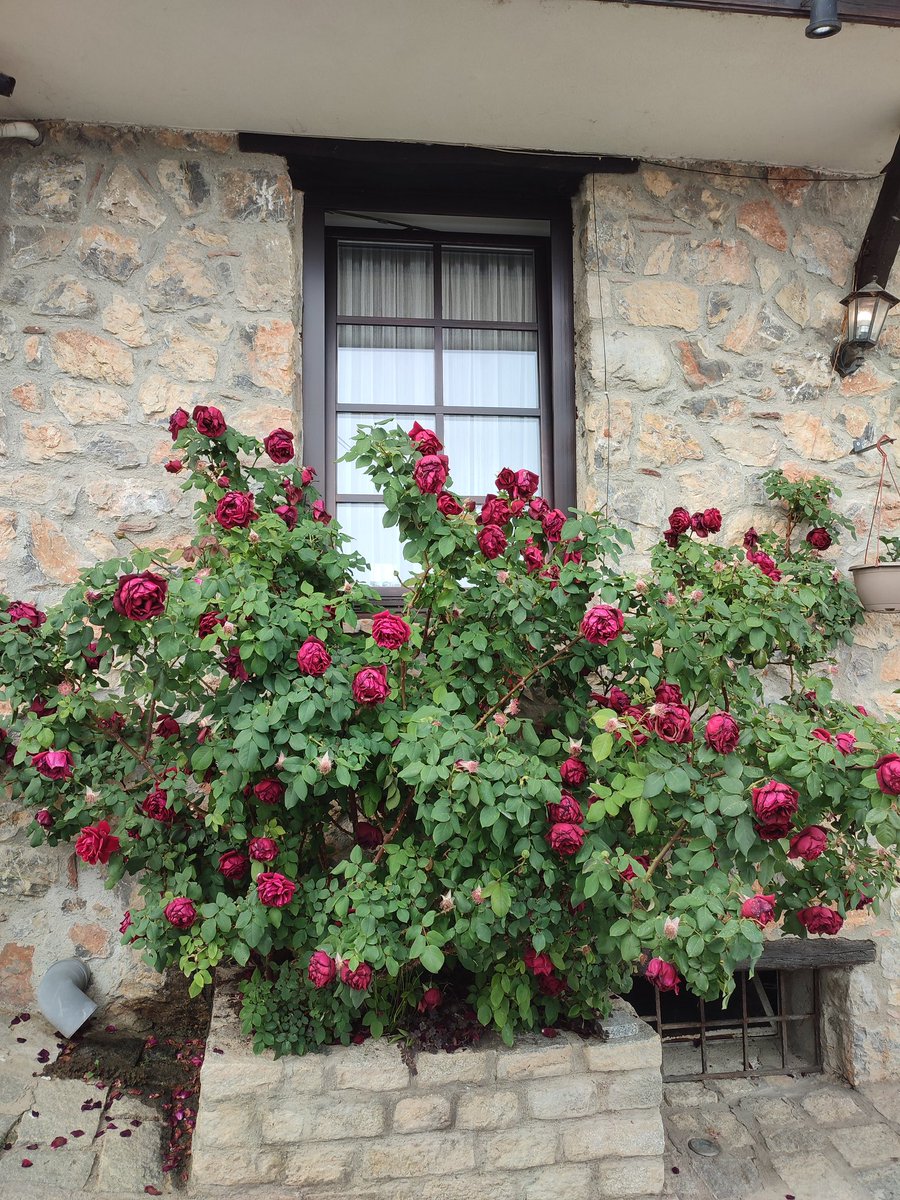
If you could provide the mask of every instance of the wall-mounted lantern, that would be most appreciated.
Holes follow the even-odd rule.
[[[832,361],[835,369],[842,378],[856,372],[862,365],[866,351],[876,345],[881,334],[889,311],[898,303],[898,299],[880,287],[874,278],[866,287],[856,290],[840,301],[847,309],[847,328],[845,337],[835,350]]]

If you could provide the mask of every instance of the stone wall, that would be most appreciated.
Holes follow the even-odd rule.
[[[162,470],[172,446],[164,422],[174,408],[213,400],[243,431],[263,433],[278,425],[297,428],[295,405],[296,330],[299,308],[295,199],[283,159],[240,154],[231,135],[50,125],[41,148],[3,141],[0,150],[0,592],[51,604],[83,566],[140,545],[172,544],[184,537],[189,510],[176,477]],[[74,954],[89,957],[106,1000],[152,986],[153,974],[137,968],[137,956],[119,946],[118,925],[130,898],[127,884],[105,894],[94,871],[62,851],[30,850],[24,832],[28,819],[0,796],[0,1008],[30,1006],[33,987],[52,960]]]
[[[512,1049],[495,1042],[449,1054],[417,1054],[415,1074],[404,1064],[398,1047],[379,1040],[276,1061],[270,1056],[255,1057],[240,1038],[228,988],[218,989],[209,1041],[220,1053],[208,1053],[201,1072],[201,1099],[192,1152],[192,1186],[213,1197],[219,1188],[256,1184],[300,1189],[307,1200],[469,1200],[480,1195],[496,1200],[592,1200],[658,1196],[663,1184],[660,1053],[659,1038],[621,1001],[605,1025],[609,1040],[585,1040],[564,1032],[551,1041],[538,1035],[521,1038]]]

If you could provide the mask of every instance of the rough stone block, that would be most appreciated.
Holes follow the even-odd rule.
[[[574,1035],[562,1035],[552,1040],[545,1039],[539,1035],[528,1035],[520,1038],[513,1047],[505,1047],[498,1052],[497,1073],[498,1080],[517,1080],[570,1074],[573,1068],[576,1048]]]
[[[520,1169],[551,1164],[557,1160],[559,1136],[556,1127],[546,1124],[519,1124],[516,1128],[477,1134],[480,1162],[493,1169]]]
[[[57,1136],[69,1136],[73,1129],[84,1130],[85,1137],[70,1138],[66,1148],[83,1152],[90,1147],[100,1123],[101,1109],[82,1111],[81,1106],[85,1102],[104,1098],[104,1094],[89,1084],[79,1080],[58,1080],[40,1078],[37,1082],[34,1092],[31,1110],[25,1111],[17,1131],[16,1153],[30,1143],[48,1144]]]
[[[456,1127],[462,1129],[496,1129],[514,1125],[518,1119],[520,1111],[520,1099],[514,1090],[498,1090],[491,1088],[471,1088],[462,1093],[458,1098],[455,1123]]]
[[[877,1167],[900,1159],[900,1136],[886,1124],[871,1124],[864,1127],[856,1127],[830,1131],[828,1135],[832,1143],[852,1167],[857,1168]]]
[[[215,1146],[238,1146],[247,1142],[254,1143],[260,1139],[260,1116],[256,1107],[238,1098],[233,1098],[214,1104],[201,1091],[200,1110],[203,1115],[203,1126],[200,1135],[204,1143]]]
[[[283,1181],[294,1186],[304,1187],[345,1182],[353,1166],[356,1142],[348,1142],[313,1143],[288,1150],[284,1160]]]
[[[329,1053],[327,1057],[334,1086],[340,1089],[347,1088],[380,1092],[407,1088],[409,1081],[409,1069],[403,1061],[396,1046],[378,1040],[367,1042],[359,1046],[341,1047],[337,1053]]]
[[[471,1170],[475,1168],[474,1134],[450,1132],[383,1137],[362,1147],[359,1151],[360,1170],[363,1177],[375,1179],[398,1179]]]
[[[819,1087],[800,1100],[801,1107],[815,1120],[817,1125],[839,1125],[856,1120],[870,1120],[868,1114],[863,1111],[847,1089]]]
[[[443,1052],[420,1052],[416,1057],[416,1074],[414,1078],[416,1086],[423,1087],[439,1086],[449,1083],[478,1083],[487,1082],[493,1079],[496,1066],[496,1051],[462,1049],[450,1054]]]
[[[642,1158],[622,1158],[605,1160],[597,1164],[595,1168],[598,1196],[618,1200],[627,1197],[656,1196],[662,1191],[664,1179],[664,1162],[661,1156]]]
[[[250,1055],[234,1058],[227,1054],[221,1055],[208,1054],[204,1063],[202,1079],[202,1101],[211,1105],[227,1100],[241,1101],[244,1096],[266,1093],[280,1086],[283,1076],[282,1062]],[[324,1074],[320,1068],[319,1079],[320,1085]],[[297,1060],[305,1066],[307,1059]]]
[[[354,1099],[326,1094],[313,1098],[303,1095],[295,1101],[286,1096],[279,1107],[265,1111],[262,1118],[263,1141],[275,1143],[318,1140],[327,1141],[348,1138],[373,1138],[384,1132],[386,1124],[383,1102],[375,1096]]]
[[[162,1189],[165,1179],[161,1167],[161,1130],[158,1121],[144,1119],[140,1127],[130,1127],[130,1137],[126,1138],[117,1135],[124,1130],[107,1132],[99,1144],[99,1155],[96,1174],[97,1189],[115,1194],[142,1194],[148,1185]]]
[[[42,1146],[38,1150],[22,1152],[16,1148],[0,1157],[0,1196],[24,1200],[24,1196],[37,1197],[52,1189],[63,1189],[71,1194],[81,1191],[87,1183],[94,1165],[96,1155],[92,1152],[68,1154]],[[32,1166],[27,1168],[22,1167],[23,1160],[31,1161]]]
[[[204,1143],[198,1146],[195,1138],[192,1154],[192,1178],[195,1182],[201,1180],[204,1186],[230,1186],[275,1183],[281,1176],[283,1167],[281,1155],[277,1151],[269,1150],[237,1152],[235,1147],[231,1153],[225,1152],[220,1146],[209,1147]]]
[[[599,1096],[601,1107],[617,1111],[624,1109],[658,1108],[662,1099],[662,1079],[659,1071],[649,1067],[641,1070],[625,1071],[618,1073],[605,1073]]]
[[[665,1137],[659,1112],[637,1112],[586,1118],[567,1123],[563,1131],[564,1156],[568,1161],[579,1162],[615,1156],[628,1157],[644,1157],[663,1154]]]
[[[539,1119],[563,1119],[591,1115],[597,1111],[597,1089],[593,1080],[588,1076],[581,1075],[550,1080],[535,1081],[527,1084],[526,1089],[528,1109],[531,1115]]]
[[[449,1128],[452,1122],[450,1097],[434,1094],[436,1095],[414,1095],[398,1100],[394,1110],[393,1121],[394,1132],[407,1133]],[[463,1127],[457,1120],[457,1127]]]
[[[591,1168],[585,1165],[560,1164],[536,1170],[524,1184],[524,1200],[559,1200],[563,1197],[567,1200],[595,1200],[597,1192],[592,1180]]]
[[[588,1069],[593,1072],[616,1072],[650,1068],[660,1069],[662,1061],[661,1041],[648,1026],[642,1026],[646,1031],[646,1036],[642,1035],[632,1040],[601,1042],[589,1041],[584,1043],[584,1051]]]

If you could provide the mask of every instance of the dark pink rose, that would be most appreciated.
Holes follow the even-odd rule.
[[[389,697],[390,690],[387,680],[387,667],[383,665],[379,667],[364,667],[356,675],[352,684],[352,693],[356,702],[367,707],[382,703]]]
[[[95,640],[89,643],[87,650],[82,652],[82,657],[85,667],[89,671],[94,672],[98,670],[104,657],[95,653],[99,645]]]
[[[371,984],[373,973],[371,966],[361,962],[355,971],[350,969],[349,962],[344,962],[341,967],[340,974],[341,981],[353,990],[360,991],[366,991]]]
[[[172,926],[179,929],[188,929],[198,920],[198,913],[192,901],[185,897],[176,897],[166,904],[163,911],[163,915]]]
[[[198,405],[193,410],[192,416],[199,433],[211,438],[219,438],[226,432],[227,426],[223,415],[219,409],[213,406]]]
[[[294,457],[294,445],[292,432],[281,428],[276,428],[263,439],[263,446],[268,456],[275,464],[283,464],[289,462]]]
[[[290,531],[296,527],[298,518],[298,511],[295,505],[291,504],[278,505],[274,510],[275,514],[279,516]]]
[[[417,1011],[421,1013],[432,1011],[441,1005],[443,998],[442,994],[439,988],[435,987],[429,987],[423,994],[422,998],[417,1005]]]
[[[316,677],[323,676],[331,664],[332,658],[322,641],[314,637],[309,637],[301,646],[296,655],[296,660],[301,673]]]
[[[120,924],[119,929],[120,934],[124,935],[131,926],[133,922],[130,910],[126,910],[123,919]]]
[[[148,570],[139,573],[126,575],[119,578],[112,602],[114,610],[128,619],[138,621],[147,620],[160,615],[165,611],[168,587],[166,579]]]
[[[118,837],[112,834],[109,823],[105,820],[99,820],[96,825],[83,827],[78,836],[75,843],[75,852],[84,862],[94,865],[98,863],[106,864],[113,853],[118,852],[120,848],[120,841]]]
[[[316,477],[316,470],[309,466],[304,466],[301,470],[301,481],[303,487],[308,487]]]
[[[57,710],[57,705],[48,705],[46,699],[43,695],[36,695],[29,706],[30,711],[37,717],[42,718],[46,716],[55,714]]]
[[[554,967],[549,955],[545,953],[537,953],[531,945],[525,952],[523,956],[523,961],[527,969],[535,976],[545,976],[550,975],[554,972]]]
[[[180,432],[188,426],[190,419],[188,413],[184,409],[179,407],[169,416],[168,427],[172,440],[176,440]]]
[[[248,852],[251,859],[261,862],[269,862],[274,860],[278,854],[278,848],[277,844],[273,839],[265,837],[252,838],[249,843],[248,848]]]
[[[703,526],[708,533],[715,533],[720,531],[722,522],[721,512],[715,508],[709,508],[702,513]]]
[[[653,957],[648,964],[645,973],[645,977],[649,983],[659,991],[664,992],[673,991],[677,996],[679,992],[680,978],[676,969],[673,965],[657,957]]]
[[[504,552],[507,547],[507,539],[502,529],[497,525],[485,525],[479,532],[477,536],[478,545],[485,557],[491,560],[495,559]]]
[[[547,838],[549,845],[554,851],[563,856],[570,856],[576,854],[583,844],[585,836],[584,830],[578,825],[568,822],[559,822],[552,825]]]
[[[198,623],[198,636],[202,638],[207,636],[213,632],[217,627],[223,625],[227,619],[224,615],[216,611],[208,611],[201,616]]]
[[[542,497],[536,496],[529,501],[528,508],[529,514],[536,520],[541,520],[546,513],[550,510],[550,506],[546,499]]]
[[[557,997],[567,990],[567,986],[566,981],[554,975],[542,975],[537,978],[538,990],[544,995],[551,997]],[[556,1035],[555,1029],[552,1036]]]
[[[487,495],[477,520],[478,524],[485,526],[495,525],[503,528],[510,520],[510,509],[507,501],[494,495]]]
[[[699,537],[705,539],[708,535],[708,531],[705,525],[703,512],[697,512],[691,515],[691,530]]]
[[[680,541],[681,535],[674,530],[670,530],[664,531],[663,538],[667,546],[673,549],[677,548]]]
[[[170,459],[164,465],[164,469],[169,473],[175,474],[179,473],[184,469],[184,465],[182,461],[178,459]]]
[[[761,928],[775,921],[775,894],[770,895],[754,895],[744,900],[740,909],[740,916],[753,921]]]
[[[557,543],[560,539],[562,530],[566,522],[566,518],[565,514],[562,510],[554,508],[545,512],[541,518],[541,522],[545,537],[551,543]]]
[[[283,800],[285,793],[285,785],[275,779],[266,778],[256,783],[253,787],[253,793],[259,802],[268,805],[280,804]]]
[[[322,524],[326,526],[330,524],[332,520],[332,515],[327,512],[323,501],[320,499],[313,502],[312,510],[313,520],[318,523]]]
[[[581,550],[576,548],[582,544],[577,540],[573,540],[566,543],[572,548],[565,551],[563,558],[563,566],[570,563],[581,564],[583,561],[583,554]]]
[[[861,715],[865,717],[869,715],[867,710],[864,706],[860,705],[856,705],[855,708]]]
[[[516,473],[506,466],[498,474],[495,480],[495,485],[499,491],[511,493],[515,486],[516,480]]]
[[[510,502],[509,508],[511,517],[519,517],[524,511],[527,503],[519,498]]]
[[[222,661],[222,668],[228,676],[240,682],[247,682],[250,677],[241,657],[239,648],[236,644],[228,652]]]
[[[823,527],[817,527],[810,530],[807,535],[805,540],[811,547],[819,551],[827,550],[832,545],[832,539],[828,530]]]
[[[799,858],[805,861],[812,861],[820,856],[827,847],[827,832],[819,826],[808,826],[791,838],[788,858]]]
[[[448,460],[446,455],[433,453],[423,455],[416,463],[413,473],[413,480],[421,493],[437,495],[443,490],[448,476]]]
[[[792,824],[790,817],[785,817],[774,820],[768,823],[756,823],[755,827],[757,834],[761,840],[769,842],[779,840],[790,835]]]
[[[743,545],[745,549],[753,549],[759,543],[759,535],[755,529],[752,527],[746,531],[743,537]]]
[[[771,780],[763,785],[751,789],[753,812],[762,826],[780,825],[794,816],[798,807],[799,793],[788,785],[776,780]]]
[[[452,494],[442,491],[437,498],[437,506],[439,511],[445,516],[453,516],[461,514],[464,510]]]
[[[254,499],[252,494],[238,491],[229,491],[218,501],[215,511],[215,519],[224,529],[245,528],[259,516],[254,507]]]
[[[885,795],[900,795],[900,754],[890,753],[880,757],[875,764],[877,782],[880,789]]]
[[[835,910],[819,905],[814,905],[800,910],[796,914],[799,922],[812,934],[824,934],[833,935],[839,932],[843,924],[843,919]]]
[[[704,734],[707,745],[718,752],[724,754],[729,754],[737,747],[740,736],[740,730],[738,724],[729,713],[721,712],[714,712],[707,720]]]
[[[236,850],[230,850],[223,853],[219,859],[218,870],[226,879],[236,879],[241,877],[248,871],[249,861],[245,856]]]
[[[335,979],[337,968],[335,960],[325,951],[317,950],[311,955],[307,970],[308,978],[315,988],[320,988],[327,986]]]
[[[633,723],[630,727],[630,736],[635,746],[645,745],[650,738],[646,731],[649,727],[647,714],[645,708],[640,705],[631,705],[622,711],[622,716],[631,718]]]
[[[857,739],[852,732],[840,732],[835,736],[834,743],[841,754],[846,756],[852,753],[855,747]]]
[[[547,808],[548,820],[552,825],[561,824],[581,825],[585,816],[578,802],[570,793],[562,791],[560,803],[548,803]]]
[[[73,772],[74,759],[72,754],[68,749],[60,750],[50,749],[33,754],[31,758],[32,765],[41,775],[50,780],[57,781],[70,778]]]
[[[408,436],[421,455],[437,456],[444,447],[433,431],[423,427],[416,421],[408,432]]]
[[[544,564],[544,555],[540,548],[535,544],[531,538],[528,538],[522,553],[526,568],[529,574],[539,570]]]
[[[298,506],[302,503],[304,495],[303,489],[297,486],[288,480],[284,480],[282,487],[287,503],[293,506]]]
[[[662,712],[651,716],[649,724],[652,729],[660,739],[672,744],[684,744],[693,741],[693,732],[691,724],[691,715],[688,708],[680,704],[665,704]]]
[[[581,759],[574,757],[569,757],[560,765],[560,775],[563,782],[570,786],[575,787],[581,786],[587,778],[588,774],[587,768]]]
[[[630,698],[623,690],[614,684],[610,689],[607,698],[609,707],[619,714],[623,713],[629,708],[631,703]]]
[[[174,820],[175,814],[167,805],[167,795],[164,790],[157,788],[146,796],[141,805],[141,811],[148,818],[163,822],[170,822]]]
[[[596,645],[605,645],[617,638],[624,628],[624,615],[618,608],[604,604],[591,607],[582,619],[580,627],[582,634],[589,643]]]
[[[683,698],[680,686],[678,684],[669,682],[662,682],[655,689],[655,701],[662,704],[674,704],[678,705],[683,704]]]
[[[32,628],[39,628],[46,620],[46,615],[30,603],[21,601],[13,601],[7,607],[6,611],[9,616],[11,623],[18,624],[25,622]]]
[[[822,728],[816,728],[811,731],[811,737],[815,738],[825,743],[830,744],[832,743],[832,736],[830,732]]]
[[[678,535],[685,533],[691,528],[691,516],[687,509],[680,507],[676,507],[669,516],[668,520],[671,531]]]
[[[278,872],[262,872],[257,877],[256,882],[258,898],[263,905],[270,907],[282,908],[291,903],[298,885]]]
[[[356,825],[354,832],[355,841],[362,849],[371,851],[376,849],[384,842],[384,836],[381,829],[367,821],[359,820]]]
[[[633,868],[630,863],[625,869],[619,872],[620,878],[624,881],[629,881],[637,877]],[[650,859],[648,855],[634,855],[632,860],[638,863],[646,870],[650,865]]]
[[[531,498],[537,490],[539,483],[539,479],[538,475],[531,471],[526,469],[520,469],[515,473],[514,492],[517,499],[527,500]]]
[[[180,736],[181,730],[178,721],[170,715],[165,715],[157,723],[155,729],[155,735],[166,740]]]
[[[411,628],[402,618],[386,610],[374,615],[372,619],[372,637],[379,647],[389,649],[396,649],[408,642],[411,636]]]
[[[54,821],[53,816],[49,809],[44,808],[38,811],[34,817],[39,826],[46,830],[52,828]]]

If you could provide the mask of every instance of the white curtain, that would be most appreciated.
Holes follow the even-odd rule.
[[[443,316],[448,319],[461,320],[516,322],[532,322],[536,321],[533,261],[530,251],[497,251],[472,248],[448,248],[443,251],[442,270]]]
[[[433,330],[427,327],[399,326],[339,325],[338,330],[338,356],[337,399],[339,405],[365,409],[373,406],[418,405],[431,408],[434,404],[434,369]]]
[[[496,490],[494,481],[500,469],[505,466],[514,470],[526,468],[540,474],[540,427],[538,418],[446,415],[444,423],[444,445],[449,457],[453,488],[464,496],[481,496]]]
[[[343,316],[429,318],[433,316],[433,285],[432,252],[430,247],[340,243],[338,249],[338,278],[337,295],[338,315]]]
[[[443,374],[444,404],[449,406],[537,408],[539,403],[537,337],[534,332],[484,329],[445,329],[443,344]]]

